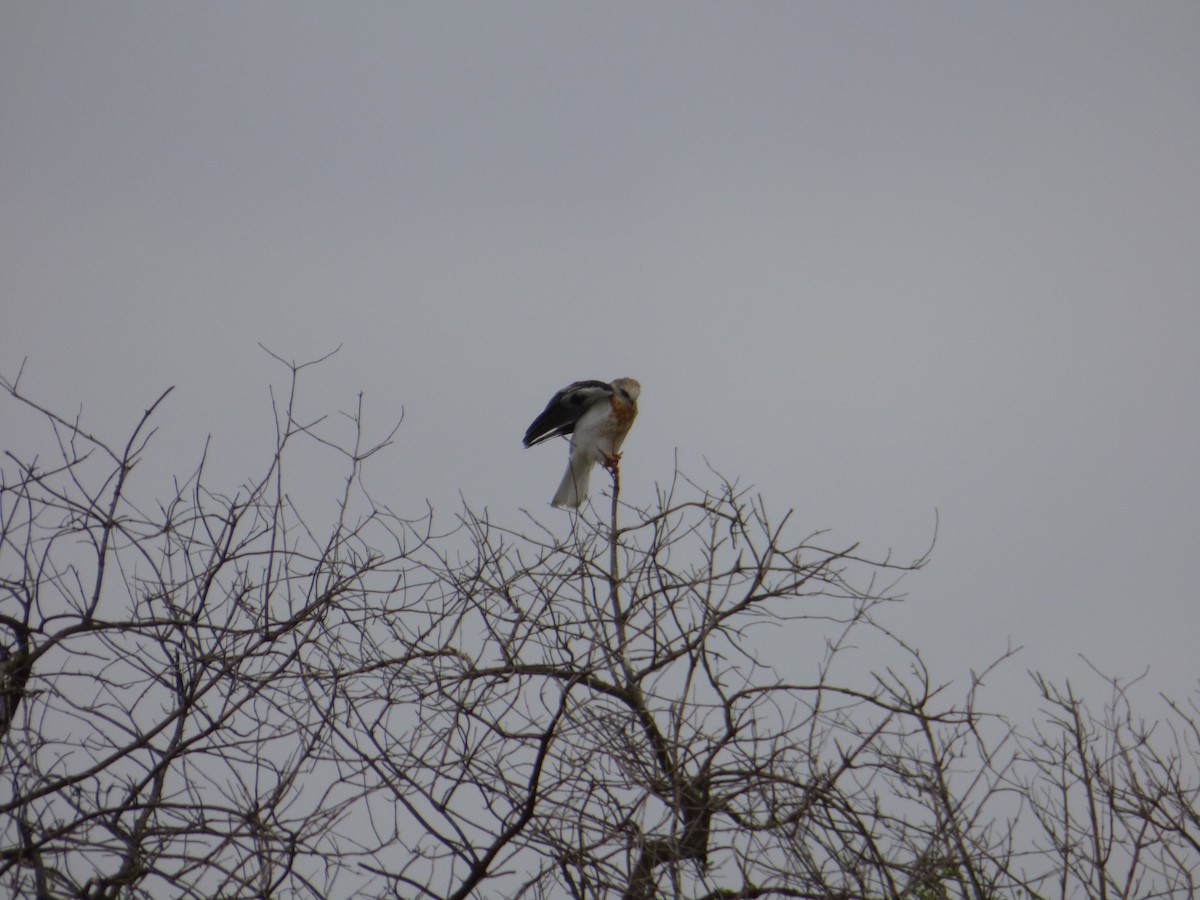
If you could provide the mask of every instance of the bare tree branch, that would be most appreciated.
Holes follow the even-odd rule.
[[[1016,650],[986,663],[962,690],[932,674],[918,649],[896,634],[898,581],[926,561],[868,560],[856,546],[829,547],[822,532],[797,533],[792,513],[772,516],[764,499],[720,476],[703,485],[676,472],[645,507],[624,500],[615,460],[607,516],[585,511],[566,528],[528,513],[518,527],[463,506],[443,528],[430,508],[406,518],[369,494],[362,481],[397,432],[368,430],[361,395],[343,416],[302,414],[303,383],[320,360],[299,363],[270,354],[287,368],[287,386],[273,395],[275,446],[255,477],[230,493],[211,484],[206,448],[168,497],[145,498],[136,463],[154,450],[154,422],[170,392],[158,396],[124,440],[104,442],[81,416],[57,415],[24,395],[18,377],[0,384],[17,413],[46,428],[45,451],[31,459],[9,451],[0,472],[0,885],[15,897],[215,897],[830,898],[1193,897],[1200,854],[1200,720],[1195,699],[1164,699],[1159,714],[1143,719],[1130,682],[1099,676],[1109,695],[1101,710],[1073,685],[1035,676],[1044,708],[1026,730],[980,708],[983,678]],[[299,446],[328,457],[327,480],[295,490],[292,456]],[[332,518],[308,513],[308,492],[337,500]]]

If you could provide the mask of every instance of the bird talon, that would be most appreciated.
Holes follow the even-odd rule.
[[[611,454],[601,451],[601,465],[610,472],[616,471],[618,467],[621,456],[620,452]]]

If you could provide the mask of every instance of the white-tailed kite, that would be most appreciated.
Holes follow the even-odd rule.
[[[596,462],[611,468],[619,458],[618,451],[636,416],[640,384],[632,378],[619,378],[610,383],[592,380],[578,381],[557,392],[526,431],[523,442],[526,448],[557,436],[572,436],[568,468],[551,503],[557,507],[578,507],[587,496],[589,476]]]

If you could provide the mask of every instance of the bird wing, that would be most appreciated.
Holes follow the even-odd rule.
[[[529,447],[554,437],[571,434],[582,415],[596,404],[609,401],[614,393],[614,388],[605,382],[594,380],[576,381],[555,394],[542,412],[527,429],[523,441],[524,447]]]

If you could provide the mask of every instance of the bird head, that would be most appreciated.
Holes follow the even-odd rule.
[[[631,403],[636,403],[640,393],[640,383],[634,379],[626,377],[616,379],[611,382],[611,387],[624,399]]]

